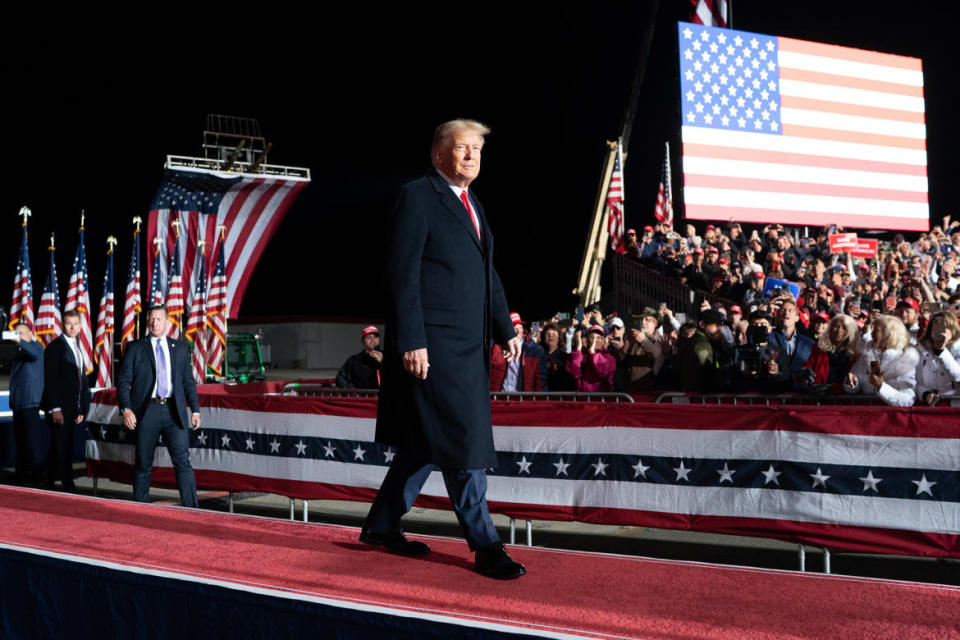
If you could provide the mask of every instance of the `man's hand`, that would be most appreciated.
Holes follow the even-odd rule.
[[[768,364],[767,370],[769,375],[777,375],[779,372],[779,366],[776,360],[770,360]]]
[[[875,390],[879,390],[879,388],[883,385],[884,381],[882,374],[871,374],[869,379],[872,385],[874,386]]]
[[[375,350],[373,350],[369,352],[372,358],[373,357],[377,362],[382,362],[383,355],[381,351]]]
[[[200,414],[194,413],[191,418],[192,428],[193,430],[197,430],[201,424],[201,418]]]
[[[504,347],[504,356],[507,361],[510,361],[519,359],[521,355],[521,339],[517,336],[515,336],[509,340]]]
[[[75,424],[79,424],[83,422],[85,416],[82,414],[81,414],[76,417]]]
[[[427,348],[421,348],[412,351],[408,351],[403,354],[402,359],[405,370],[417,378],[422,380],[426,380],[429,367]]]
[[[857,386],[859,382],[858,378],[853,372],[848,372],[846,380],[846,385],[852,388]]]
[[[51,419],[54,424],[60,425],[64,424],[64,420],[63,415],[61,411],[53,411],[51,414]]]
[[[129,430],[133,430],[137,427],[137,422],[136,417],[134,413],[131,409],[125,409],[122,415],[122,421],[124,426]]]

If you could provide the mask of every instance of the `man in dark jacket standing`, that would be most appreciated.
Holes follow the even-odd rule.
[[[40,342],[35,340],[34,334],[29,325],[21,322],[15,325],[17,351],[12,360],[9,388],[9,404],[13,414],[14,433],[16,449],[15,480],[19,482],[39,480],[34,473],[37,458],[36,443],[42,423],[39,414],[39,410],[42,398],[44,378],[43,364],[44,350]]]
[[[81,319],[78,311],[72,310],[63,313],[63,334],[49,344],[44,357],[44,381],[43,406],[51,432],[47,471],[47,485],[52,488],[54,480],[59,476],[64,491],[72,492],[74,488],[72,463],[75,425],[82,423],[90,405],[90,391],[78,338],[81,330]]]
[[[383,356],[379,349],[380,337],[379,329],[375,325],[370,325],[361,330],[361,340],[364,350],[349,357],[338,372],[335,381],[337,388],[376,389],[380,388],[380,373]]]
[[[488,128],[475,120],[455,120],[439,126],[435,132],[431,153],[434,168],[424,177],[403,185],[389,220],[386,258],[387,306],[387,333],[377,417],[376,441],[399,448],[364,524],[360,541],[409,556],[429,554],[428,545],[404,538],[399,519],[409,510],[432,470],[439,468],[470,549],[476,552],[476,571],[498,579],[518,578],[526,569],[509,557],[492,523],[486,503],[486,468],[497,466],[488,393],[490,342],[498,342],[511,360],[520,356],[520,340],[514,333],[500,279],[493,267],[493,238],[480,203],[468,188],[479,172],[481,151]]]

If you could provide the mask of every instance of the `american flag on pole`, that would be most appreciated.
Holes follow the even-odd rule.
[[[691,22],[702,25],[718,27],[727,27],[728,5],[728,0],[690,0],[691,6]]]
[[[174,239],[173,249],[171,253],[167,273],[168,287],[166,301],[166,307],[170,321],[167,330],[167,336],[176,339],[180,337],[182,321],[182,316],[184,312],[184,302],[183,281],[181,275],[180,248],[176,240],[179,236],[179,223],[175,220],[170,222],[173,231],[172,235]],[[159,266],[159,260],[155,263]]]
[[[128,273],[128,279],[125,294],[121,342],[121,351],[127,343],[138,338],[135,334],[137,317],[141,311],[140,255],[139,223],[134,234],[130,263]]]
[[[227,282],[225,266],[224,243],[225,232],[222,228],[218,245],[215,269],[212,279],[207,306],[208,341],[207,348],[207,365],[218,377],[224,374],[223,360],[226,347],[226,335],[227,331],[226,320],[228,305],[226,296]]]
[[[27,213],[22,224],[22,239],[15,277],[13,293],[9,316],[9,329],[13,329],[14,325],[20,322],[26,323],[33,332],[34,326],[33,295],[32,280],[30,270],[28,251]]]
[[[199,248],[196,284],[190,305],[190,310],[185,333],[186,338],[193,343],[192,367],[195,380],[199,384],[205,382],[205,372],[206,316],[206,295],[207,291],[206,276],[206,261],[204,247],[204,241],[198,241]]]
[[[149,306],[158,306],[163,305],[165,301],[164,290],[162,285],[163,279],[161,268],[162,261],[161,254],[162,239],[154,238],[152,243],[155,248],[152,254],[153,257],[149,293]]]
[[[96,387],[112,387],[113,337],[115,326],[114,301],[114,276],[113,243],[111,243],[107,252],[108,258],[104,281],[104,289],[99,308],[95,340],[95,357],[97,365],[97,372]],[[115,242],[115,238],[111,237],[107,240]]]
[[[80,316],[81,331],[77,337],[78,342],[84,362],[84,371],[88,376],[93,370],[93,338],[90,317],[90,305],[88,285],[89,281],[84,244],[84,229],[81,225],[79,235],[79,242],[73,263],[66,303],[64,311],[77,310]]]
[[[679,22],[685,215],[688,219],[741,221],[923,231],[929,229],[922,65],[919,59]]]
[[[608,214],[608,232],[610,239],[610,248],[618,253],[624,253],[623,239],[624,229],[624,211],[623,207],[624,199],[622,167],[622,141],[618,141],[617,149],[614,161],[614,166],[608,187],[606,203]]]
[[[152,205],[148,225],[148,238],[156,238],[158,230],[167,228],[172,218],[181,222],[179,244],[183,268],[182,274],[188,307],[192,306],[192,297],[197,287],[197,240],[202,239],[212,248],[218,235],[218,225],[226,225],[226,237],[224,250],[227,281],[228,317],[235,318],[253,270],[264,249],[289,208],[309,182],[307,178],[226,173],[197,169],[167,169]],[[168,234],[165,249],[167,256],[174,241]]]
[[[35,332],[44,347],[48,345],[62,333],[62,318],[60,308],[59,292],[55,264],[55,251],[53,234],[51,237],[51,242],[49,248],[50,263],[47,277],[42,294],[36,320]]]
[[[669,142],[665,142],[665,156],[658,191],[654,215],[659,222],[673,227],[673,207],[671,186],[670,179],[670,169]]]

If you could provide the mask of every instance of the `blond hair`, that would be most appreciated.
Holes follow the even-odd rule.
[[[897,317],[885,315],[880,315],[875,322],[875,326],[882,326],[883,330],[883,343],[875,342],[874,347],[881,350],[891,349],[896,350],[903,350],[910,342],[910,336],[903,322]]]
[[[960,324],[954,314],[949,311],[939,311],[931,316],[929,323],[927,325],[927,335],[923,338],[922,343],[929,348],[933,347],[930,331],[936,318],[943,318],[944,322],[951,333],[951,338],[945,343],[945,348],[950,349],[960,338]]]
[[[845,349],[849,354],[854,355],[860,352],[861,337],[859,327],[853,318],[845,314],[839,314],[830,320],[826,331],[822,334],[817,343],[820,350],[824,352],[831,353],[835,351],[838,345],[834,345],[831,338],[832,329],[835,324],[843,324],[847,333],[847,341]]]
[[[475,120],[458,118],[444,123],[438,126],[435,130],[431,150],[432,154],[440,149],[450,138],[457,134],[465,131],[483,136],[489,134],[491,130],[484,124]]]

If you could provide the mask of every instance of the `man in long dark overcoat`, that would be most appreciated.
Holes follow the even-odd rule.
[[[405,539],[399,520],[409,510],[431,472],[439,468],[470,549],[476,552],[476,571],[493,578],[508,579],[523,575],[526,569],[509,557],[491,520],[487,506],[485,468],[498,466],[492,434],[489,394],[489,348],[492,341],[502,345],[509,358],[520,356],[520,343],[513,330],[501,282],[493,266],[493,238],[481,205],[468,187],[479,172],[481,151],[488,128],[475,120],[454,120],[436,128],[431,154],[434,167],[426,176],[403,185],[387,228],[386,280],[388,293],[386,337],[377,420],[377,441],[398,449],[365,522],[360,540],[405,555],[424,555],[430,551],[425,543]]]

